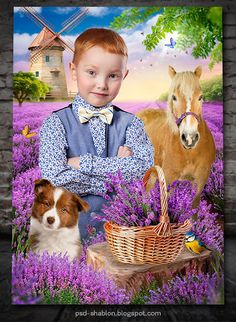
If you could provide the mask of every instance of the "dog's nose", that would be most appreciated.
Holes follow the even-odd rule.
[[[55,218],[53,217],[49,217],[48,216],[47,221],[49,224],[53,224],[55,222]]]

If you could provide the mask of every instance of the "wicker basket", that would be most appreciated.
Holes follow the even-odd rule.
[[[160,218],[160,222],[157,226],[135,227],[130,227],[120,226],[111,222],[105,222],[104,227],[107,241],[114,256],[119,262],[134,264],[161,264],[173,262],[182,251],[184,243],[185,233],[190,230],[191,226],[190,220],[186,220],[184,223],[178,224],[171,224],[169,221],[167,201],[167,193],[166,184],[163,171],[159,166],[155,166],[158,176],[160,185],[161,197],[161,206],[162,212]]]

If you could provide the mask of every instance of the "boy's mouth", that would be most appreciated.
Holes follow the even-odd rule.
[[[102,93],[92,92],[92,94],[93,94],[104,97],[107,96],[108,96],[108,94]]]

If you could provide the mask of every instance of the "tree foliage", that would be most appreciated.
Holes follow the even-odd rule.
[[[205,58],[210,57],[210,61],[209,68],[212,69],[216,63],[222,61],[222,7],[163,7],[142,7],[138,8],[133,8],[123,11],[121,15],[115,18],[110,27],[117,30],[125,28],[133,28],[146,21],[155,14],[159,14],[156,23],[151,28],[152,32],[148,34],[143,42],[147,50],[152,50],[158,45],[161,40],[166,38],[166,34],[176,31],[178,32],[177,44],[176,47],[183,50],[192,49],[192,54],[194,58]]]
[[[200,81],[201,87],[202,88],[204,101],[208,102],[213,101],[222,101],[223,99],[223,84],[222,77],[221,75],[217,75],[207,80],[204,80]],[[168,92],[164,92],[166,93],[163,93],[159,96],[158,101],[167,101],[168,99]]]
[[[29,72],[25,72],[19,71],[21,72],[15,73],[13,75],[13,94],[19,103],[19,106],[21,106],[23,102],[27,99],[39,101],[41,97],[42,98],[45,98],[46,94],[50,91],[50,86],[49,86],[45,83],[39,80],[33,73]]]
[[[201,86],[202,88],[204,101],[222,101],[223,99],[223,83],[221,74],[216,76],[210,79],[201,81]]]

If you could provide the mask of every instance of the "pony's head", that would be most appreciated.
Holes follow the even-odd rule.
[[[169,66],[169,74],[172,80],[169,92],[168,101],[168,120],[172,129],[174,133],[179,133],[180,140],[185,149],[190,149],[195,148],[200,138],[200,134],[198,128],[201,121],[202,107],[202,92],[199,81],[202,71],[200,66],[197,67],[194,72],[188,71],[177,73],[173,67]]]

